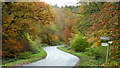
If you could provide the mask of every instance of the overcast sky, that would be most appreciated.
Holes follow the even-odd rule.
[[[79,1],[77,0],[41,0],[39,1],[43,1],[47,3],[52,5],[56,5],[57,4],[58,6],[62,6],[69,5],[67,6],[72,5],[77,5],[75,4]]]

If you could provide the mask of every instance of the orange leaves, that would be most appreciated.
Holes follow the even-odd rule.
[[[16,54],[21,52],[24,51],[32,51],[36,50],[36,54],[39,49],[37,48],[38,46],[39,45],[37,41],[39,41],[39,44],[42,38],[41,36],[40,38],[40,35],[44,36],[43,38],[47,39],[46,38],[47,35],[48,36],[48,40],[52,38],[54,41],[58,40],[58,37],[57,36],[49,37],[48,35],[52,35],[53,32],[54,34],[54,29],[49,29],[49,25],[54,22],[54,16],[51,6],[43,2],[12,2],[14,3],[10,2],[9,1],[9,5],[8,3],[4,3],[3,6],[3,25],[2,23],[3,31],[3,50],[7,52],[4,52],[6,58],[7,56],[10,57],[6,54],[8,54],[12,53],[11,56],[16,57]],[[45,26],[48,25],[48,30],[44,31],[44,26]],[[30,34],[30,36],[29,41],[26,34]],[[44,23],[46,25],[41,25]],[[33,42],[30,44],[31,40]],[[32,45],[31,44],[34,44],[34,46]],[[44,34],[46,33],[46,35]],[[49,42],[51,42],[50,40]],[[45,32],[42,32],[43,31]],[[41,39],[38,39],[39,38]]]
[[[73,29],[68,27],[68,29],[67,27],[64,31],[64,35],[67,37],[71,37],[69,35],[75,32],[74,31]]]
[[[18,52],[22,50],[23,49],[23,45],[18,41],[13,39],[14,40],[7,40],[7,42],[6,47],[7,47],[13,51],[14,52]]]
[[[9,56],[10,52],[8,51],[2,51],[2,56]]]
[[[7,57],[11,58],[9,57],[16,58],[16,55],[11,53],[8,51],[2,51],[2,56],[3,58]]]
[[[112,4],[113,3],[104,3],[103,7],[105,8],[109,8]]]
[[[99,46],[100,46],[100,44],[102,40],[98,40],[98,41],[94,43],[91,47],[92,48]]]
[[[97,32],[99,33],[103,33],[104,31],[105,30],[101,29]]]
[[[103,8],[97,13],[92,14],[90,15],[91,17],[87,20],[93,20],[89,22],[93,24],[92,25],[89,29],[88,27],[88,32],[90,33],[94,33],[94,35],[99,36],[105,35],[106,32],[106,35],[112,35],[110,34],[114,32],[109,32],[107,29],[114,27],[117,27],[118,23],[117,25],[118,21],[117,20],[118,17],[117,8],[113,7],[117,4],[109,3],[104,3],[103,7],[105,8]],[[101,31],[102,30],[104,31]],[[100,33],[102,34],[99,34]]]
[[[96,37],[92,37],[87,40],[90,44],[91,43],[95,41],[99,39]]]
[[[45,8],[45,4],[46,6],[47,4],[43,2],[39,2],[41,3],[38,3],[38,7]]]
[[[55,42],[56,41],[58,40],[58,36],[52,36],[52,38]]]
[[[3,20],[8,23],[9,22],[10,23],[13,19],[14,16],[6,16],[8,17],[3,17]]]
[[[7,40],[3,39],[3,46],[2,44],[3,49],[2,54],[3,58],[8,57],[15,58],[16,57],[16,53],[18,53],[22,51],[23,49],[23,45],[18,41],[14,39],[10,38],[8,39],[10,40]]]
[[[15,38],[18,34],[19,35],[18,33],[13,30],[8,30],[7,33],[9,33],[10,36]]]

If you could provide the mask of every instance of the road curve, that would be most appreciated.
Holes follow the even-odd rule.
[[[46,58],[33,63],[27,64],[23,66],[74,66],[79,62],[79,58],[73,55],[62,51],[56,48],[58,46],[48,46],[50,47],[45,47],[44,49],[47,53],[47,54]],[[34,57],[33,56],[33,58],[34,58]]]

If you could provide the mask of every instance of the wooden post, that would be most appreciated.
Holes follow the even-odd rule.
[[[106,61],[106,65],[108,65],[108,61],[109,53],[109,46],[107,46],[107,50]]]

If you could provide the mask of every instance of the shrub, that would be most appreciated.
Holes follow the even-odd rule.
[[[71,49],[77,52],[81,51],[80,52],[86,51],[85,50],[85,48],[88,48],[90,44],[88,43],[86,39],[82,38],[83,37],[79,34],[76,34],[75,38],[71,41]]]
[[[94,59],[100,60],[98,59],[103,60],[105,61],[106,57],[106,47],[100,46],[97,47],[91,48],[87,48],[88,51],[87,54],[90,55],[94,56]]]
[[[31,53],[32,52],[21,52],[23,53],[18,53],[17,56],[18,59],[28,59],[30,57]]]
[[[42,47],[45,47],[49,45],[45,44],[42,44],[41,42],[40,46]]]

